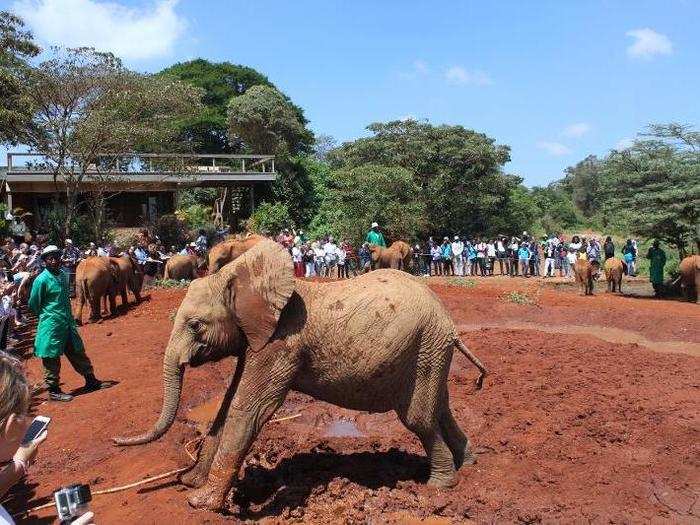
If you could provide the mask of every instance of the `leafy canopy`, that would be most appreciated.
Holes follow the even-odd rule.
[[[25,77],[29,67],[27,60],[37,55],[40,51],[33,41],[32,34],[24,29],[24,23],[20,18],[6,11],[0,11],[0,143],[16,143],[22,141],[25,129],[31,117],[31,102],[28,97],[25,88]]]
[[[663,125],[653,125],[630,148],[620,151],[613,151],[606,160],[602,191],[603,199],[602,212],[607,216],[615,219],[620,227],[641,236],[660,239],[678,248],[680,255],[684,255],[688,244],[695,243],[700,249],[700,133],[693,131],[690,127],[672,123]]]

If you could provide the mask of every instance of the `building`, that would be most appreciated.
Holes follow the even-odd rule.
[[[50,159],[41,154],[9,152],[7,156],[7,167],[0,167],[3,196],[9,210],[21,209],[32,214],[32,226],[39,228],[57,201],[65,201],[66,186],[79,179],[79,202],[105,196],[109,215],[116,226],[129,227],[141,226],[177,209],[177,190],[188,187],[245,188],[254,207],[256,184],[274,181],[276,177],[274,155],[187,154],[129,154],[101,156],[84,170],[78,168],[76,163],[57,175]]]

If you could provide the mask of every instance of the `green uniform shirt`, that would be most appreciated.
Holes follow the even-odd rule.
[[[650,260],[650,281],[655,284],[663,284],[663,279],[664,268],[666,261],[666,257],[665,253],[662,249],[651,247],[648,252],[647,258]]]
[[[386,247],[386,243],[382,233],[370,229],[366,237],[366,241],[371,245],[376,245]]]
[[[34,280],[28,304],[31,310],[39,317],[34,346],[34,352],[37,357],[44,358],[55,358],[63,355],[69,337],[75,351],[83,351],[83,344],[79,334],[72,314],[68,291],[69,287],[67,276],[62,269],[57,276],[46,269]]]

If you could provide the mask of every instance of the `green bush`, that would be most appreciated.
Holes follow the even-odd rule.
[[[46,231],[48,236],[48,242],[55,245],[62,246],[65,240],[65,227],[66,215],[64,205],[56,204],[49,209],[43,222],[39,228]],[[85,246],[90,242],[99,242],[99,239],[93,239],[91,224],[89,219],[86,216],[78,215],[73,217],[69,229],[71,238],[75,246]]]
[[[282,229],[292,227],[292,223],[289,210],[286,204],[278,203],[266,203],[260,205],[251,216],[247,225],[251,231],[262,234],[276,234]]]
[[[203,205],[205,204],[195,203],[183,208],[178,209],[175,213],[178,218],[185,223],[187,227],[193,229],[205,227],[211,224],[211,220],[212,210],[211,206]]]

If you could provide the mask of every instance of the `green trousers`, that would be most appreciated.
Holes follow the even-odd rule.
[[[69,339],[64,353],[74,370],[86,378],[95,374],[91,362],[83,350],[75,350]],[[44,370],[44,381],[49,391],[56,391],[60,390],[60,377],[61,361],[60,356],[55,358],[42,358],[42,362]]]

